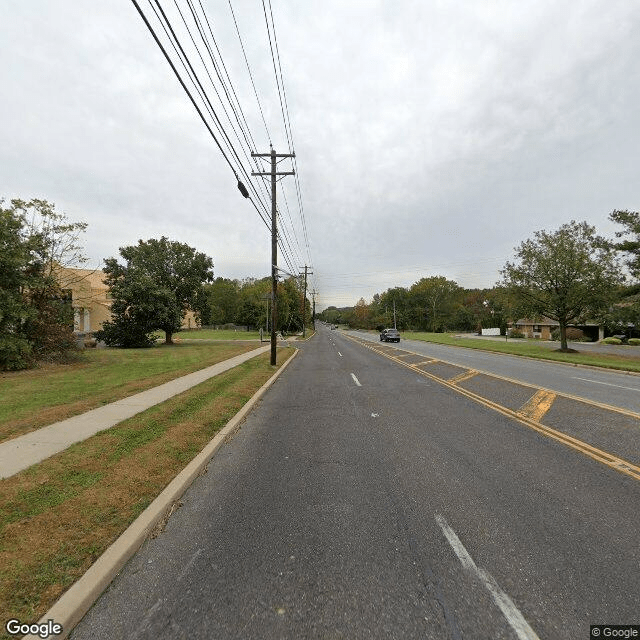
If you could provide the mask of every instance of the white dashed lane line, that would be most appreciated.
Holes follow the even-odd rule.
[[[353,372],[352,374],[351,372],[351,376],[353,380],[357,386],[362,386],[358,379]]]
[[[442,516],[436,514],[435,518],[456,555],[465,569],[476,576],[490,593],[494,601],[520,640],[540,640],[508,595],[501,589],[493,577],[485,570],[478,567],[456,534]]]

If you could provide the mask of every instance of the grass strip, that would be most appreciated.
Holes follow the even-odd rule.
[[[0,442],[159,385],[175,378],[212,365],[258,347],[257,343],[205,343],[166,345],[145,349],[102,349],[85,351],[77,363],[69,364],[44,365],[38,369],[16,372],[5,372],[0,375]]]
[[[204,329],[193,329],[182,331],[174,335],[174,339],[183,340],[218,340],[233,341],[260,340],[260,333],[257,331],[242,331],[226,330]],[[266,332],[264,334],[265,339],[268,339],[270,334]]]
[[[0,621],[15,618],[25,621],[37,621],[72,583],[76,581],[109,546],[273,374],[268,352],[207,381],[108,430],[94,436],[10,478],[0,480]],[[278,367],[291,355],[291,349],[278,349]]]
[[[480,350],[574,364],[579,364],[619,370],[640,372],[640,351],[635,351],[619,355],[583,352],[573,353],[564,353],[556,351],[549,347],[534,342],[504,341],[487,341],[471,338],[461,338],[448,334],[413,332],[406,332],[401,335],[407,339],[418,340],[447,345],[457,346]]]

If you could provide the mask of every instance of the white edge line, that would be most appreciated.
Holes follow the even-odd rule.
[[[435,518],[437,522],[461,563],[466,570],[475,574],[489,591],[493,599],[520,640],[540,640],[537,635],[530,626],[507,594],[503,592],[493,577],[486,571],[478,567],[459,539],[455,532],[449,526],[443,517],[437,514]]]
[[[582,378],[580,377],[573,377],[573,379],[575,379],[583,381],[588,381],[588,382],[602,385],[614,387],[627,390],[637,391],[639,389],[609,383],[597,381],[595,380]]]
[[[351,373],[351,376],[356,385],[361,387],[362,386],[361,384],[357,378],[354,373]]]

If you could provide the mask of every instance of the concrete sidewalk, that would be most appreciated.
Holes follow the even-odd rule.
[[[9,477],[91,436],[193,387],[208,379],[226,371],[269,350],[271,346],[263,346],[206,368],[178,378],[148,390],[48,426],[0,444],[0,479]]]

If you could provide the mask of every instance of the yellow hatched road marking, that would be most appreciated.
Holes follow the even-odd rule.
[[[471,369],[464,372],[448,380],[451,384],[457,384],[461,382],[469,379],[477,375],[478,371]]]
[[[536,422],[541,420],[551,407],[556,397],[557,397],[555,393],[544,389],[539,389],[517,412],[517,413]]]
[[[417,368],[418,365],[411,365],[393,356],[389,356],[369,345],[367,341],[357,339],[347,335],[346,337],[366,347],[377,351],[386,357],[466,396],[496,411],[512,418],[542,434],[563,444],[587,456],[600,463],[640,481],[640,467],[578,439],[544,425],[521,412],[514,411],[485,398],[425,371]],[[549,402],[549,408],[557,395],[574,399],[589,405],[611,410],[618,413],[635,417],[640,417],[636,414],[628,411],[565,394],[557,394],[545,389],[540,389],[529,402],[538,397],[541,392],[545,392],[549,401],[549,395],[554,397]],[[494,378],[518,383],[518,381],[487,373]],[[424,363],[437,362],[437,360],[431,360]],[[539,406],[544,406],[545,402],[540,402]],[[534,387],[525,383],[524,386]]]

